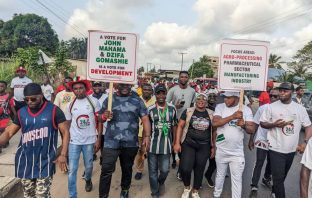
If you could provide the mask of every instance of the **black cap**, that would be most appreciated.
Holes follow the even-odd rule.
[[[93,84],[93,86],[102,86],[101,82],[97,81],[94,81]]]
[[[166,86],[164,84],[160,84],[158,85],[157,85],[155,89],[155,93],[157,93],[161,91],[167,92]]]
[[[42,90],[40,85],[36,83],[30,83],[26,85],[23,91],[25,97],[26,96],[38,95],[42,94]]]
[[[284,82],[280,84],[278,88],[279,89],[291,90],[294,91],[294,87],[292,83],[288,82]]]

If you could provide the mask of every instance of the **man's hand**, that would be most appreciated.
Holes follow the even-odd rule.
[[[96,153],[100,150],[101,146],[101,142],[98,140],[97,140],[94,145],[94,153]],[[101,138],[100,136],[99,138]]]
[[[108,121],[112,120],[113,116],[113,113],[110,111],[106,110],[102,115],[101,118],[102,122]]]
[[[233,120],[238,119],[243,119],[243,112],[241,111],[236,111],[233,115],[232,113],[232,118]]]
[[[304,152],[306,145],[304,142],[303,144],[299,144],[296,149],[296,151],[300,153],[301,154]]]
[[[250,139],[248,145],[249,150],[253,150],[254,149],[254,145],[255,145],[253,140]]]
[[[243,119],[239,119],[236,124],[236,125],[242,127],[243,129],[245,125],[245,121]]]
[[[143,136],[142,146],[144,147],[142,149],[146,151],[144,152],[148,152],[149,151],[150,143],[150,137],[148,136],[144,137]]]
[[[61,170],[62,171],[63,171],[67,172],[68,170],[67,158],[63,155],[61,155],[54,161],[52,162],[54,163],[58,163]]]
[[[277,119],[279,120],[276,120],[273,124],[275,127],[282,128],[288,124],[290,123],[286,122],[282,119]]]
[[[180,153],[181,151],[181,147],[180,143],[177,143],[176,145],[175,143],[173,149],[175,153]]]
[[[179,109],[183,107],[185,105],[181,104],[181,101],[178,101],[175,105],[176,109]]]

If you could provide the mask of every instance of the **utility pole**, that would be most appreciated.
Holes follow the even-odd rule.
[[[193,58],[193,61],[191,73],[191,79],[193,79],[193,72],[195,60]]]
[[[183,60],[184,54],[188,54],[184,52],[180,52],[177,54],[181,54],[182,59],[181,60],[181,72],[183,68]]]
[[[148,62],[147,65],[147,71],[148,73],[149,69],[151,70],[152,69],[151,66],[153,64]]]

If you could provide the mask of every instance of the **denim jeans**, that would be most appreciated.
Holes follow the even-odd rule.
[[[93,148],[94,144],[80,145],[69,144],[68,151],[69,168],[68,175],[68,185],[69,197],[72,198],[77,198],[77,188],[76,184],[77,176],[77,172],[79,164],[80,154],[82,151],[83,155],[85,170],[85,178],[86,180],[90,180],[92,175],[93,165],[93,152],[94,152]]]
[[[171,154],[159,154],[149,153],[148,156],[148,163],[149,177],[151,192],[152,192],[151,195],[154,196],[159,196],[159,184],[164,184],[165,181],[169,172],[170,160],[170,158]]]

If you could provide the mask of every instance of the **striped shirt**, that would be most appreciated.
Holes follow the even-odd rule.
[[[150,148],[149,152],[155,154],[169,154],[173,151],[172,150],[173,132],[172,127],[177,125],[177,113],[175,108],[173,104],[167,103],[167,108],[168,108],[164,117],[165,117],[165,123],[167,124],[168,128],[168,132],[167,136],[163,133],[162,129],[163,125],[160,114],[164,111],[164,108],[157,107],[156,103],[148,108],[150,121],[151,121],[152,128],[151,141]]]

